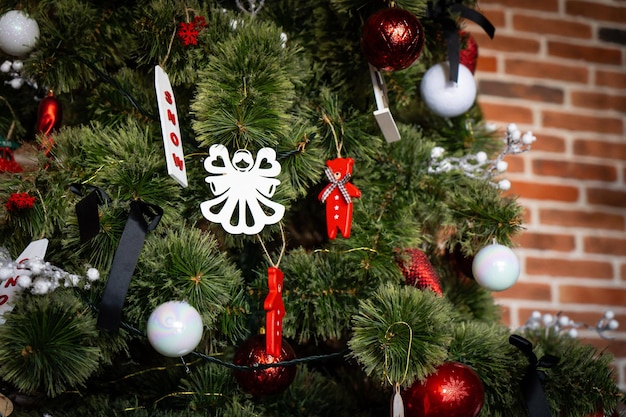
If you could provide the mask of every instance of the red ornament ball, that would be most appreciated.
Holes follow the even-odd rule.
[[[395,71],[407,68],[415,62],[421,54],[424,43],[424,33],[422,25],[415,15],[405,10],[397,8],[387,8],[379,11],[369,17],[363,28],[361,36],[361,47],[367,61],[375,67],[384,71]]]
[[[444,362],[437,368],[436,372],[427,377],[424,381],[418,381],[402,393],[405,406],[405,417],[477,417],[484,403],[484,389],[481,381],[477,374],[468,366],[458,362]]]
[[[255,396],[262,396],[276,394],[281,392],[288,388],[293,381],[297,370],[295,365],[289,366],[279,366],[249,371],[234,371],[234,376],[237,381],[243,390]],[[271,364],[295,359],[296,355],[292,347],[284,340],[282,342],[281,352],[279,356],[275,356],[271,355],[266,352],[266,340],[265,335],[256,335],[245,341],[237,350],[233,361],[236,365],[253,367],[259,365]]]
[[[476,68],[478,56],[478,48],[477,44],[475,40],[471,35],[471,34],[465,31],[460,31],[459,33],[461,40],[465,42],[466,45],[465,48],[461,49],[459,58],[461,64],[466,66],[470,70],[473,75]]]

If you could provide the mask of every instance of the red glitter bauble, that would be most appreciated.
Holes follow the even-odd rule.
[[[424,43],[424,34],[422,25],[415,15],[405,10],[397,8],[389,8],[378,11],[365,22],[361,36],[361,47],[367,61],[378,69],[386,71],[395,71],[407,68],[417,60],[421,53]]]
[[[439,278],[434,268],[430,262],[426,254],[422,251],[418,249],[409,249],[405,251],[408,256],[408,260],[401,259],[400,264],[402,272],[406,279],[406,283],[420,289],[429,289],[436,293],[437,295],[442,296],[442,292]]]
[[[460,57],[459,55],[460,64],[465,65],[474,75],[476,67],[478,56],[478,48],[477,44],[475,40],[470,33],[464,31],[460,31],[459,34],[462,41],[465,41],[466,47],[460,50]]]
[[[477,374],[468,366],[458,362],[445,362],[437,368],[436,372],[427,377],[424,381],[414,383],[411,387],[402,392],[405,408],[405,417],[476,417],[482,408],[484,401],[484,389],[481,381]]]
[[[295,365],[288,366],[279,366],[249,371],[234,371],[234,376],[237,381],[243,390],[255,396],[261,396],[275,394],[279,393],[287,389],[294,380],[297,369]],[[236,365],[247,366],[265,365],[295,359],[295,353],[292,347],[284,340],[282,342],[281,353],[278,357],[271,355],[266,352],[266,340],[265,335],[256,335],[245,341],[237,350],[233,361]]]

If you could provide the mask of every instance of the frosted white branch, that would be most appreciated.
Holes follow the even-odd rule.
[[[431,159],[428,172],[435,174],[446,172],[453,170],[461,170],[467,177],[486,180],[491,180],[493,176],[503,173],[508,169],[508,163],[503,159],[508,155],[520,154],[531,149],[531,144],[537,140],[530,131],[522,135],[520,130],[512,123],[507,126],[504,142],[504,149],[495,159],[489,160],[487,154],[481,151],[475,154],[470,154],[460,157],[444,157],[445,150],[441,147],[435,147],[431,152]],[[508,190],[510,187],[510,181],[506,179],[501,179],[498,183],[493,185],[503,190]]]
[[[555,331],[567,334],[575,339],[578,335],[578,329],[584,329],[596,331],[602,339],[611,339],[611,337],[607,336],[606,332],[618,329],[619,323],[615,318],[614,312],[608,309],[594,326],[589,325],[582,322],[576,322],[560,312],[553,316],[552,314],[542,314],[538,311],[534,311],[521,329],[537,330],[542,328],[555,330]]]
[[[61,286],[66,287],[77,287],[81,286],[85,289],[89,289],[92,283],[100,278],[99,271],[95,268],[88,268],[85,277],[75,274],[69,273],[39,258],[28,259],[19,263],[12,260],[5,248],[0,248],[0,283],[15,277],[19,286],[25,290],[30,290],[31,293],[39,295],[49,293]]]

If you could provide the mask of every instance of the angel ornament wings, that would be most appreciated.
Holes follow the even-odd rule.
[[[228,150],[224,145],[217,144],[210,147],[208,156],[204,162],[204,166],[209,175],[205,179],[215,197],[202,203],[200,207],[203,215],[209,221],[221,224],[225,231],[231,234],[242,234],[253,235],[258,233],[267,225],[278,223],[283,217],[285,210],[284,206],[271,200],[280,182],[276,177],[282,168],[277,160],[275,151],[270,148],[263,148],[259,150],[255,159],[248,150],[237,150],[233,155],[231,160]]]

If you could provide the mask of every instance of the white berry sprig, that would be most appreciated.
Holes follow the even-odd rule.
[[[19,262],[12,261],[7,255],[6,250],[0,250],[0,282],[3,283],[7,280],[14,279],[19,287],[34,294],[40,295],[49,293],[61,286],[66,287],[76,287],[81,286],[85,289],[89,289],[92,283],[98,280],[100,277],[99,271],[95,268],[88,268],[85,277],[75,274],[69,273],[39,258],[35,258],[29,259]]]
[[[604,339],[612,339],[604,333],[618,329],[619,323],[615,318],[614,311],[608,310],[604,314],[598,321],[595,326],[588,325],[584,323],[575,321],[560,312],[554,315],[548,313],[542,314],[538,311],[533,311],[530,317],[522,328],[523,329],[537,330],[542,328],[549,329],[568,334],[570,337],[575,338],[578,336],[578,329],[582,328],[595,331]]]
[[[508,163],[503,159],[508,155],[518,154],[530,150],[532,143],[536,141],[536,137],[529,131],[522,135],[516,124],[512,123],[507,126],[505,138],[504,137],[505,146],[502,152],[493,160],[489,160],[487,154],[482,151],[475,154],[470,154],[460,157],[444,157],[445,150],[441,147],[434,147],[431,152],[431,161],[428,169],[429,173],[438,173],[447,172],[453,170],[459,170],[469,177],[479,179],[490,180],[494,175],[504,173],[508,168]],[[494,185],[503,190],[509,190],[511,185],[509,180],[505,179],[501,179],[498,183]]]

